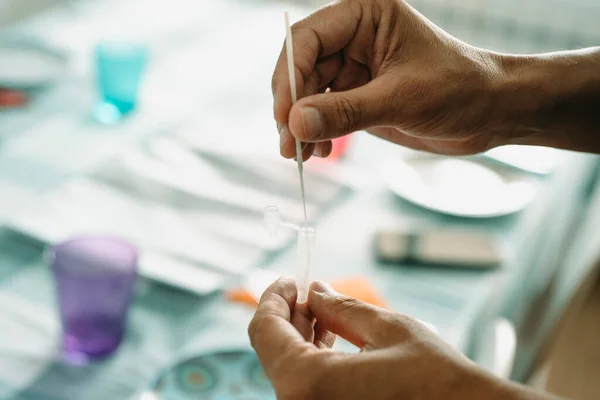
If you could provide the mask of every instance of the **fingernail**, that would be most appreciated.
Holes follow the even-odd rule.
[[[278,122],[276,123],[278,132],[280,135],[283,128],[283,125]]]
[[[285,275],[282,275],[277,278],[275,282],[282,282],[287,281],[294,282],[295,284],[295,279],[293,277]]]
[[[284,146],[287,142],[289,140],[290,134],[286,126],[283,126],[280,130],[280,147],[284,147]]]
[[[315,281],[310,285],[311,290],[317,293],[335,293],[334,289],[327,283],[322,281]]]
[[[324,130],[322,118],[319,112],[315,108],[311,107],[302,107],[301,110],[301,116],[303,124],[304,129],[304,133],[307,139],[322,137],[323,131]]]
[[[322,156],[321,146],[317,145],[314,150],[313,153],[315,156],[320,157]]]

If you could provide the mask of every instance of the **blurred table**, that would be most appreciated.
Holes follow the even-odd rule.
[[[278,142],[271,114],[270,76],[283,39],[282,10],[289,9],[296,20],[309,12],[306,8],[270,2],[215,1],[195,2],[180,0],[144,2],[110,0],[78,2],[28,21],[3,33],[3,37],[24,36],[58,47],[70,55],[72,72],[68,78],[40,94],[28,109],[0,112],[0,192],[3,199],[0,218],[35,204],[38,198],[67,180],[82,175],[146,137],[162,131],[183,131],[195,133],[207,146],[226,147],[233,154],[274,154]],[[16,399],[127,399],[146,384],[157,371],[185,354],[217,346],[247,345],[246,327],[253,310],[223,301],[219,294],[202,298],[171,288],[146,282],[141,286],[131,314],[127,339],[113,358],[83,367],[66,366],[55,360],[59,331],[54,304],[52,280],[39,252],[4,232],[0,232],[0,319],[2,323],[0,359],[0,397]],[[434,324],[445,339],[468,355],[479,326],[498,311],[505,290],[520,273],[512,264],[494,271],[382,267],[374,261],[369,244],[376,228],[401,224],[414,219],[444,224],[478,225],[499,235],[508,243],[519,242],[525,237],[523,214],[494,220],[468,221],[432,214],[395,198],[378,179],[377,162],[393,151],[392,147],[364,134],[356,134],[346,162],[374,176],[370,184],[349,201],[342,204],[319,223],[318,268],[315,278],[328,279],[358,274],[367,276],[395,309]],[[117,36],[134,38],[147,42],[152,49],[152,63],[144,88],[142,108],[119,126],[108,128],[97,125],[89,115],[94,102],[90,49],[100,40]],[[279,270],[296,262],[291,249],[274,259],[268,267]],[[543,232],[544,226],[529,226],[534,235]]]

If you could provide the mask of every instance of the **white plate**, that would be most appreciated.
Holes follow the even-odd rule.
[[[484,154],[484,156],[525,171],[542,175],[548,174],[554,171],[564,159],[566,152],[564,151],[551,148],[531,146],[511,145],[507,145],[490,150]]]
[[[57,52],[34,45],[28,44],[8,43],[4,43],[0,45],[0,86],[7,88],[18,89],[32,89],[44,86],[59,78],[64,72],[66,68],[67,62],[66,58]]]
[[[428,156],[416,156],[404,160],[398,159],[388,162],[385,166],[384,173],[389,188],[397,195],[413,203],[437,212],[455,216],[475,218],[486,218],[507,215],[522,210],[533,200],[537,187],[534,181],[517,176],[502,175],[477,163],[463,159]]]

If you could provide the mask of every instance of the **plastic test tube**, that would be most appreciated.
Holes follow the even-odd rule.
[[[271,238],[274,238],[281,227],[285,227],[297,231],[297,254],[298,264],[296,274],[296,284],[298,292],[297,302],[301,303],[306,302],[308,294],[308,288],[311,281],[310,277],[314,258],[313,256],[315,247],[317,230],[312,227],[302,227],[282,221],[280,212],[278,207],[274,205],[269,205],[264,208],[263,217],[264,224]]]
[[[298,292],[297,302],[302,303],[307,301],[309,285],[310,285],[310,273],[312,269],[314,251],[316,239],[316,229],[309,227],[303,227],[298,230],[297,252],[298,264],[296,279],[296,284]]]

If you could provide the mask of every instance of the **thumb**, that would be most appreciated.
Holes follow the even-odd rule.
[[[340,294],[334,291],[327,283],[316,281],[311,284],[307,303],[317,321],[322,327],[343,338],[360,348],[375,348],[386,347],[396,343],[406,336],[407,332],[400,326],[394,323],[393,315],[386,310]]]
[[[372,81],[365,85],[348,91],[318,94],[301,99],[291,108],[288,126],[293,136],[305,142],[317,142],[331,139],[374,126],[385,125],[394,114],[392,109],[394,102],[392,98],[393,94],[389,86],[384,88],[380,81]]]

